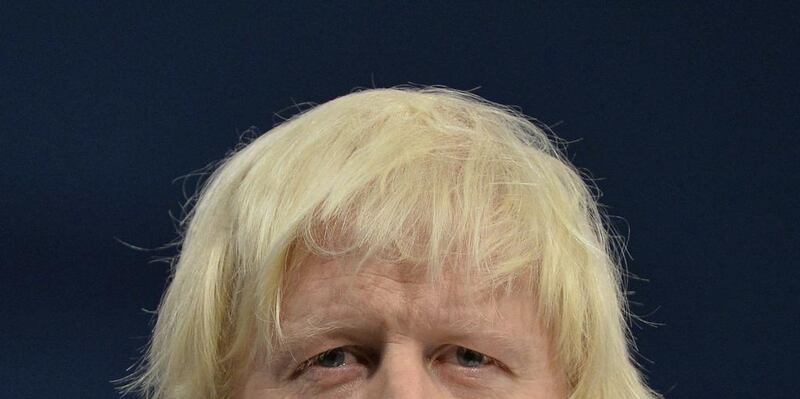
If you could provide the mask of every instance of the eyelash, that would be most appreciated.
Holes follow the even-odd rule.
[[[360,363],[365,363],[369,366],[373,363],[366,354],[356,348],[349,346],[341,346],[321,352],[302,362],[295,370],[292,374],[292,378],[296,378],[305,372],[310,368],[318,364],[322,357],[336,350],[342,350],[356,358]],[[466,369],[476,369],[488,366],[495,366],[503,370],[507,370],[506,366],[494,358],[483,353],[466,347],[455,345],[448,345],[436,352],[433,357],[434,361],[450,351],[457,351],[461,349],[481,355],[485,358],[485,363],[479,367],[472,368],[461,366]],[[325,368],[338,368],[336,367],[322,367]],[[459,364],[456,360],[455,364]]]
[[[495,359],[483,353],[466,347],[454,345],[448,345],[434,355],[434,360],[438,360],[445,355],[452,354],[456,359],[453,363],[463,367],[463,368],[474,369],[487,366],[498,365],[499,362]],[[482,356],[485,362],[477,367],[469,367],[461,365],[457,358],[461,350]]]
[[[317,364],[321,357],[335,350],[341,349],[342,350],[356,358],[360,362],[370,364],[369,357],[361,351],[351,346],[339,346],[341,347],[332,348],[323,352],[321,352],[302,362],[295,370],[292,374],[292,378],[296,378],[309,369]]]

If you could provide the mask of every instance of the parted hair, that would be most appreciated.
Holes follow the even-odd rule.
[[[439,278],[446,268],[488,288],[506,287],[508,296],[519,290],[532,290],[536,299],[534,306],[551,338],[554,351],[569,384],[571,399],[625,399],[658,397],[646,385],[635,359],[635,347],[628,327],[631,319],[624,291],[623,245],[603,213],[593,181],[565,158],[563,142],[541,124],[512,107],[495,104],[472,93],[439,86],[402,86],[361,89],[300,112],[257,137],[245,141],[223,159],[203,182],[180,221],[180,236],[170,281],[160,303],[151,340],[134,373],[120,382],[120,391],[154,399],[233,399],[247,366],[259,357],[268,358],[281,342],[281,306],[287,279],[306,253],[330,258],[358,255],[359,265],[368,258],[419,266],[432,279]]]

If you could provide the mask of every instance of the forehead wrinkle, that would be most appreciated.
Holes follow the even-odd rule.
[[[472,295],[457,283],[431,283],[423,279],[410,278],[405,274],[388,276],[382,273],[369,272],[358,275],[362,279],[354,278],[348,288],[351,294],[344,297],[348,302],[353,301],[352,306],[363,312],[370,312],[370,316],[384,317],[386,324],[394,326],[421,326],[428,330],[435,329],[465,330],[469,331],[482,328],[493,327],[499,313],[491,295]],[[376,299],[364,301],[365,298]]]
[[[414,306],[414,312],[417,317],[412,318],[418,322],[422,322],[426,331],[444,333],[451,335],[459,335],[477,333],[490,333],[497,336],[508,335],[498,311],[493,306],[483,307],[472,304],[463,304],[455,306]]]
[[[402,270],[396,270],[403,267],[383,266],[374,271],[372,266],[355,272],[346,265],[331,264],[329,265],[311,265],[300,272],[304,275],[294,285],[292,295],[302,295],[308,297],[312,291],[321,294],[312,299],[321,303],[326,308],[331,304],[343,305],[356,310],[360,316],[392,314],[401,321],[409,318],[408,310],[413,307],[408,305],[420,296],[426,286],[425,282]]]
[[[508,333],[507,321],[525,315],[516,315],[516,309],[502,308],[515,313],[506,315],[501,310],[502,294],[498,297],[496,292],[477,292],[460,284],[464,282],[455,275],[435,284],[401,264],[368,264],[356,272],[347,262],[335,261],[306,264],[296,272],[293,293],[295,305],[303,312],[295,312],[288,306],[283,315],[293,320],[292,334],[296,337],[313,337],[345,330],[352,332],[361,327],[381,331],[387,328],[402,330],[417,327],[430,332],[438,329],[440,333],[494,331],[499,335]],[[309,294],[313,292],[325,293],[321,296]]]
[[[345,317],[334,316],[339,312],[340,305],[334,305],[333,309],[328,308],[324,311],[317,310],[302,316],[301,320],[284,320],[284,334],[278,345],[276,354],[278,358],[288,355],[292,359],[296,361],[295,351],[306,346],[327,338],[343,338],[371,342],[379,342],[385,327],[382,321],[365,317],[359,308],[345,305],[350,309],[347,313],[352,312],[354,308],[356,313]]]
[[[315,313],[305,318],[300,322],[293,322],[286,327],[285,344],[293,344],[299,341],[303,341],[346,331],[350,334],[360,331],[380,331],[382,330],[380,321],[359,317],[342,317],[326,318],[331,313]]]
[[[305,317],[300,321],[294,321],[286,325],[284,344],[290,347],[303,342],[311,341],[325,337],[340,336],[375,341],[382,339],[389,326],[394,331],[403,332],[407,329],[419,328],[419,333],[426,335],[461,337],[477,336],[488,337],[498,340],[510,338],[514,335],[501,328],[483,313],[460,309],[450,309],[438,308],[433,312],[424,310],[432,307],[412,307],[412,311],[420,317],[411,317],[402,321],[402,317],[390,316],[386,318],[380,317],[385,314],[354,306],[346,306],[347,311],[338,306],[325,312],[315,312]]]

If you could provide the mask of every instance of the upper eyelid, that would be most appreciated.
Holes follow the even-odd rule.
[[[317,353],[301,362],[298,366],[314,360],[318,357],[323,354],[337,349],[341,349],[352,354],[359,359],[372,357],[376,356],[370,351],[364,350],[357,346],[353,345],[343,345],[339,346],[333,347]],[[492,361],[496,361],[497,359],[490,355],[467,346],[455,344],[445,344],[433,351],[429,357],[432,359],[437,357],[450,350],[456,350],[459,348],[463,348],[478,353],[485,356]]]
[[[488,361],[487,365],[493,365],[502,370],[512,375],[516,375],[506,364],[494,357],[485,353],[471,348],[467,346],[461,345],[451,344],[453,345],[446,345],[441,348],[435,352],[439,356],[449,350],[457,350],[457,348],[462,348],[479,353],[487,357]],[[435,361],[436,357],[432,356],[430,361],[432,362]]]
[[[346,345],[344,346],[340,346],[329,350],[338,349],[342,349],[350,353],[360,361],[364,361],[365,360],[371,363],[374,361],[373,356],[368,350],[361,349],[360,347],[351,345]]]
[[[378,363],[381,356],[376,353],[369,353],[369,350],[365,350],[355,345],[342,345],[340,346],[332,347],[316,354],[298,364],[291,373],[292,378],[299,375],[313,365],[318,357],[323,354],[332,350],[341,349],[355,357],[360,362],[365,363],[369,368]],[[463,348],[480,354],[487,357],[488,361],[487,365],[494,365],[502,369],[510,372],[507,366],[496,358],[483,352],[464,345],[452,344],[445,344],[433,351],[429,357],[428,362],[430,363],[434,362],[444,354],[450,351],[455,351],[459,348]]]
[[[492,361],[496,361],[496,358],[481,351],[472,348],[467,346],[455,344],[448,344],[444,345],[436,350],[430,358],[433,358],[444,353],[448,351],[455,350],[459,348],[463,348],[470,351],[478,353],[486,357]]]
[[[371,362],[370,355],[366,353],[368,351],[360,350],[357,346],[349,345],[343,345],[341,346],[333,347],[325,350],[316,354],[309,358],[301,362],[298,367],[311,363],[317,360],[319,356],[328,352],[339,349],[349,353],[353,356],[360,361],[366,360]]]

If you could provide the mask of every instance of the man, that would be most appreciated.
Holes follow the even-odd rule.
[[[211,398],[649,398],[657,396],[644,385],[627,346],[626,307],[611,243],[595,200],[585,182],[541,129],[513,109],[489,102],[473,94],[439,87],[399,87],[358,91],[300,113],[232,154],[209,178],[184,224],[185,236],[173,278],[159,308],[157,324],[145,361],[125,389],[142,391],[147,398]]]

